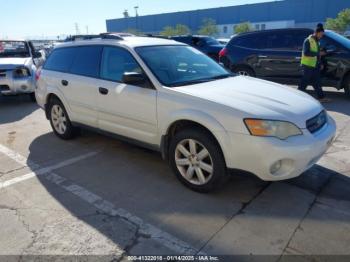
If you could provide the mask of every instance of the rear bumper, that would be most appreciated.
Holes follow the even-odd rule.
[[[304,135],[292,137],[284,141],[276,138],[258,137],[241,134],[231,134],[230,139],[231,151],[225,153],[228,168],[240,169],[254,174],[263,180],[270,181],[275,181],[293,178],[298,176],[313,166],[323,155],[332,143],[335,135],[336,127],[335,122],[330,116],[328,122],[320,131],[312,134],[307,130],[303,130]]]

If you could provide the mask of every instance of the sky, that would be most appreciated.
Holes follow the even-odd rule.
[[[140,16],[143,15],[199,9],[266,2],[269,0],[166,0],[81,0],[0,0],[0,38],[52,38],[61,35],[75,34],[76,30],[76,22],[81,33],[98,33],[106,31],[106,19],[121,18],[125,9],[129,11],[130,16],[135,16],[134,6],[139,6],[138,12]]]

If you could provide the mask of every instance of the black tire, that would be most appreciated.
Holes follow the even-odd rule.
[[[52,98],[49,104],[48,111],[49,109],[48,114],[51,126],[54,132],[58,137],[62,139],[67,140],[74,138],[76,134],[77,133],[75,128],[72,124],[70,120],[66,110],[63,104],[59,99],[55,98]],[[63,111],[64,115],[66,119],[65,124],[66,128],[65,128],[64,132],[59,132],[55,126],[54,124],[53,117],[53,108],[56,106],[60,107]]]
[[[38,101],[36,101],[35,92],[32,93],[30,93],[29,96],[31,101],[35,103]]]
[[[197,129],[187,129],[177,132],[174,137],[171,139],[169,149],[169,159],[170,165],[174,172],[177,178],[187,187],[197,192],[206,193],[213,191],[219,188],[226,181],[228,177],[226,164],[220,147],[215,139],[207,132]],[[192,139],[201,144],[209,153],[210,161],[213,167],[211,176],[207,176],[208,180],[206,183],[201,185],[195,184],[189,181],[181,174],[180,170],[177,166],[176,161],[176,155],[178,151],[176,149],[179,144],[188,139]],[[197,177],[197,170],[194,172]],[[198,150],[199,152],[202,148]]]
[[[255,72],[250,67],[246,66],[235,66],[237,67],[233,67],[231,71],[237,74],[242,75],[253,77],[255,77]]]
[[[350,99],[350,75],[349,75],[345,78],[344,83],[344,88],[345,94],[348,99]]]

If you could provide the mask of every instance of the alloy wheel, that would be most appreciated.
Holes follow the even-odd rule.
[[[213,175],[214,169],[212,158],[209,152],[202,144],[197,141],[193,139],[185,139],[180,142],[176,147],[175,152],[175,161],[177,168],[182,176],[189,182],[195,185],[202,185],[206,184],[210,180]]]
[[[241,70],[237,72],[239,75],[244,76],[249,76],[249,73],[246,71]]]
[[[56,131],[61,135],[62,135],[66,132],[67,126],[67,119],[63,109],[58,105],[53,105],[51,111],[51,117],[53,125]]]

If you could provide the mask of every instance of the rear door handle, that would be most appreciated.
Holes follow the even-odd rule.
[[[269,56],[262,55],[257,56],[260,58],[267,58]]]
[[[62,80],[61,82],[63,86],[68,86],[69,82],[66,80]]]
[[[295,57],[295,59],[300,60],[301,60],[301,57]]]
[[[108,89],[101,87],[99,87],[99,93],[103,95],[107,95],[109,91]]]

